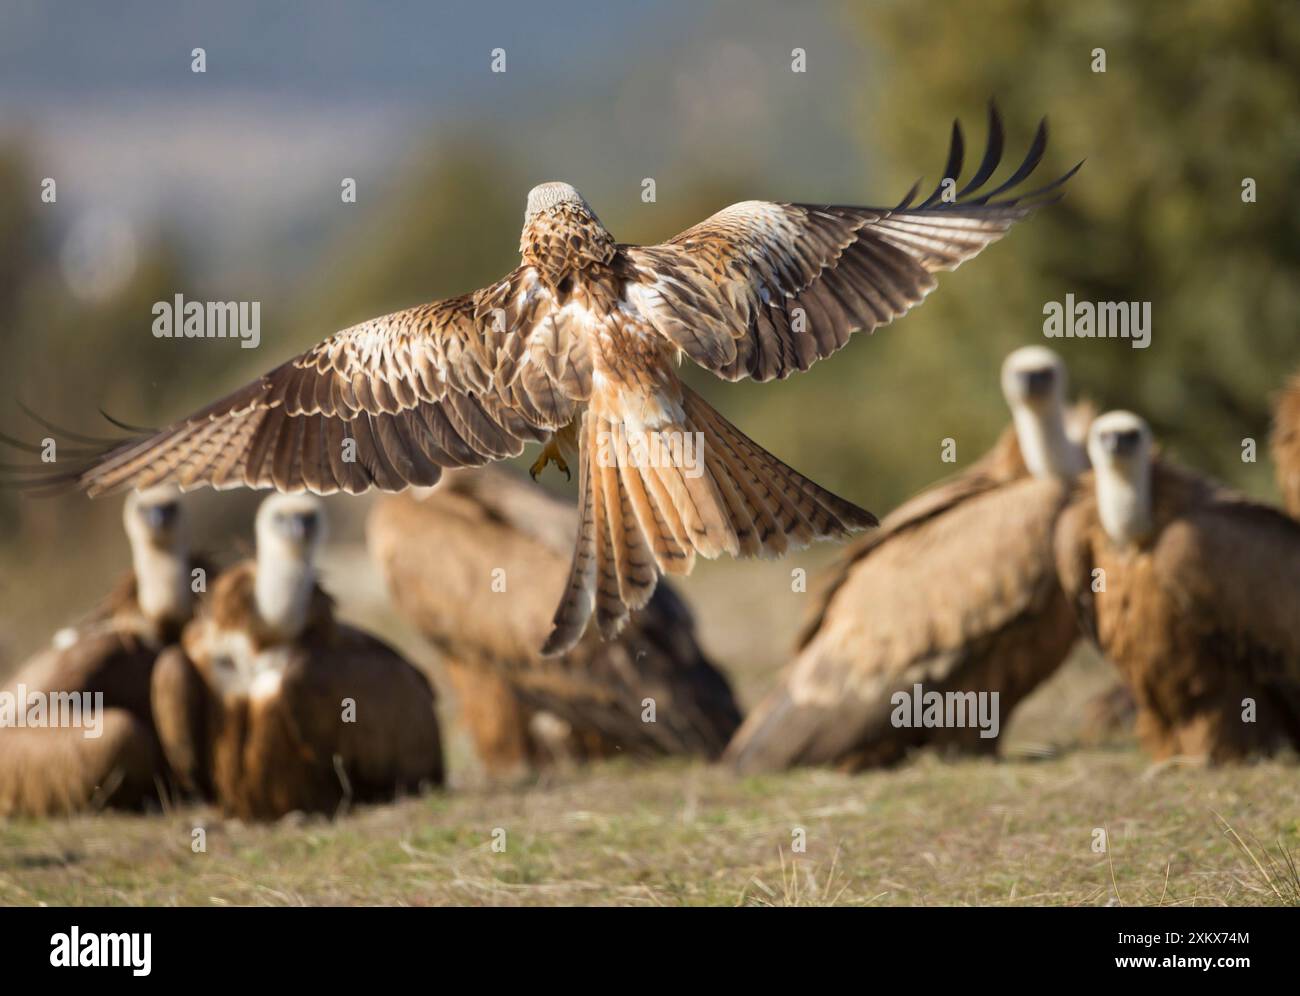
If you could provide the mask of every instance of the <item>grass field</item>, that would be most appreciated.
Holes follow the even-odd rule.
[[[637,768],[614,762],[511,789],[465,789],[360,811],[335,821],[290,819],[267,827],[222,820],[209,810],[187,809],[153,817],[103,815],[56,823],[13,823],[0,827],[0,901],[9,904],[701,904],[1126,904],[1272,904],[1300,902],[1295,880],[1280,863],[1277,840],[1295,851],[1300,843],[1300,801],[1294,768],[1271,763],[1227,772],[1173,766],[1152,772],[1134,752],[1082,753],[1042,762],[944,762],[925,758],[892,772],[853,777],[813,771],[741,780],[699,764],[678,762]],[[1108,852],[1093,851],[1095,827],[1109,830]],[[1226,831],[1221,815],[1261,862],[1257,866]],[[194,827],[205,827],[207,853],[193,853]],[[791,853],[794,828],[806,831],[806,853]],[[504,829],[504,851],[493,850],[494,829]]]
[[[1300,770],[1290,759],[1221,770],[1178,764],[1153,766],[1125,739],[1092,748],[1080,746],[1079,704],[1113,680],[1105,664],[1083,652],[1021,708],[1004,732],[1003,760],[946,760],[925,754],[895,770],[852,776],[813,770],[745,779],[698,762],[676,761],[640,766],[620,761],[554,772],[525,785],[486,785],[454,724],[454,703],[445,702],[453,783],[447,791],[327,818],[290,818],[270,826],[242,825],[206,808],[185,808],[154,816],[103,814],[62,821],[0,823],[0,904],[563,904],[724,905],[1075,904],[1300,904],[1300,882],[1286,857],[1300,851]],[[746,703],[761,695],[780,666],[798,613],[771,610],[775,592],[788,590],[789,564],[708,565],[684,585],[698,612],[705,645],[729,669]],[[364,593],[376,591],[357,556],[334,561],[334,588],[350,582],[359,590],[349,601],[392,639],[420,653],[419,646],[375,604],[366,609]],[[196,827],[205,830],[206,851],[192,850]]]

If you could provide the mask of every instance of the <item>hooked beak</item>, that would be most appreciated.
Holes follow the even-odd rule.
[[[1033,370],[1021,371],[1017,375],[1024,397],[1038,399],[1050,395],[1054,381],[1054,371],[1045,368]]]
[[[169,528],[175,523],[178,512],[177,506],[173,504],[165,505],[150,505],[141,510],[145,522],[151,531],[157,533]]]
[[[1120,432],[1108,432],[1101,435],[1100,440],[1103,451],[1112,456],[1120,457],[1129,456],[1136,452],[1140,439],[1140,433],[1134,429]]]

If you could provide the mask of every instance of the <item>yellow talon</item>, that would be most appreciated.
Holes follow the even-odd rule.
[[[548,464],[555,463],[559,470],[565,473],[567,479],[571,479],[571,474],[568,466],[561,454],[558,443],[553,437],[543,448],[539,457],[531,466],[529,470],[530,475],[534,481],[546,468]]]

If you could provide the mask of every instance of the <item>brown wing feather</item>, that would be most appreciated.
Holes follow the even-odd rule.
[[[340,332],[223,399],[153,435],[124,442],[61,479],[70,479],[93,495],[169,482],[188,488],[196,486],[274,488],[281,491],[360,492],[373,487],[388,491],[436,483],[444,468],[477,465],[519,454],[526,442],[546,440],[550,431],[569,423],[590,391],[590,362],[580,325],[556,309],[554,293],[531,267],[523,267],[483,291],[390,314]]]
[[[1052,527],[1068,493],[1061,482],[1028,478],[986,491],[903,531],[887,533],[851,567],[827,609],[822,624],[786,672],[776,690],[752,713],[727,751],[734,763],[748,771],[798,764],[839,764],[851,767],[897,759],[907,748],[949,737],[956,746],[991,748],[997,741],[979,740],[971,729],[947,731],[894,729],[890,723],[891,693],[920,681],[928,691],[998,691],[1003,724],[1018,700],[1056,669],[1074,642],[1075,627],[1057,582],[1051,548]]]
[[[1009,180],[990,193],[978,192],[996,167],[1001,153],[1001,123],[994,108],[990,117],[990,147],[975,179],[945,200],[942,184],[926,202],[915,207],[867,208],[750,201],[732,205],[661,245],[624,248],[631,269],[629,295],[659,332],[703,366],[729,380],[783,378],[840,349],[854,332],[875,330],[919,304],[935,285],[934,273],[955,268],[1004,235],[1014,223],[1057,196],[1059,188],[1074,171],[1047,186],[1023,195],[1003,196],[1033,172],[1046,146],[1045,124],[1041,125],[1024,163]],[[956,126],[945,178],[955,184],[961,171],[961,132]]]

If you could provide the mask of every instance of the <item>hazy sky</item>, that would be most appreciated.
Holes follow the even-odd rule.
[[[858,81],[864,77],[864,54],[846,35],[839,4],[668,0],[610,3],[536,3],[152,2],[79,3],[0,0],[0,133],[18,133],[43,175],[55,175],[70,215],[91,210],[127,219],[138,229],[162,225],[176,232],[215,271],[259,265],[272,251],[315,239],[324,226],[320,205],[342,176],[355,176],[372,192],[388,185],[406,151],[469,128],[488,133],[533,177],[570,179],[585,190],[630,189],[646,174],[670,182],[724,166],[763,183],[753,194],[825,201],[862,198]],[[791,73],[791,50],[807,50],[807,73]],[[191,51],[206,49],[206,73],[191,72]],[[492,50],[505,49],[507,72],[491,72]]]

